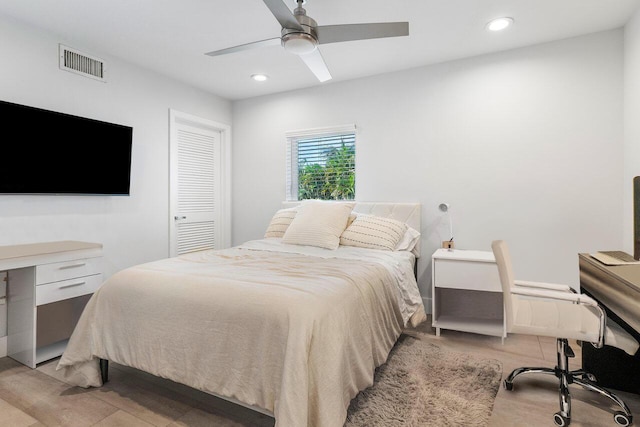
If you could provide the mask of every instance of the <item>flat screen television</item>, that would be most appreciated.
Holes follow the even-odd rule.
[[[17,104],[0,101],[0,120],[6,124],[0,144],[0,194],[52,194],[129,195],[133,128],[126,126]],[[13,133],[6,131],[10,126],[14,129]]]

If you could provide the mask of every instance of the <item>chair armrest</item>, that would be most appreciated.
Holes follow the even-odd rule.
[[[562,284],[558,284],[538,282],[515,280],[514,284],[519,287],[523,287],[532,288],[554,290],[558,291],[571,292],[576,292],[570,286]]]
[[[607,317],[603,309],[598,304],[596,301],[587,295],[562,291],[558,291],[545,289],[539,289],[523,287],[514,287],[511,291],[512,294],[545,299],[549,299],[559,301],[565,301],[584,306],[596,312],[599,318],[599,337],[598,342],[593,345],[597,348],[601,348],[604,344],[604,337],[606,329],[606,321]]]
[[[598,307],[598,303],[593,299],[587,295],[547,289],[539,289],[523,287],[516,287],[511,290],[511,294],[549,299],[566,301],[591,306]]]

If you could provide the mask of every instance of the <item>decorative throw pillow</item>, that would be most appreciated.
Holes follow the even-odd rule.
[[[358,214],[354,212],[353,212],[349,215],[347,223],[347,228],[351,225],[357,216]]]
[[[340,245],[385,250],[394,250],[404,235],[408,226],[404,223],[390,218],[386,218],[373,215],[358,215],[353,222],[342,234],[340,238]]]
[[[297,214],[285,232],[283,238],[283,243],[299,245],[314,246],[333,250],[337,249],[340,243],[340,236],[345,229],[350,215],[355,203],[313,201],[304,201],[297,209]]]
[[[285,209],[281,209],[276,212],[272,218],[268,226],[264,236],[266,238],[281,238],[295,217],[297,212],[296,208],[287,208]]]

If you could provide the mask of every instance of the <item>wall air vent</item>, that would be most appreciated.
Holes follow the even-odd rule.
[[[106,82],[105,73],[105,65],[104,61],[96,57],[88,55],[84,53],[66,46],[59,44],[59,65],[60,69],[68,71],[94,79],[101,81]]]

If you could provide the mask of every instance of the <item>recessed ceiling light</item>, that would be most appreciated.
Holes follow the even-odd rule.
[[[500,31],[505,29],[511,25],[514,21],[513,18],[507,17],[500,17],[502,18],[497,18],[491,21],[487,24],[486,28],[491,31]]]
[[[269,77],[263,74],[254,74],[250,76],[253,80],[261,82],[266,81],[268,78]]]

